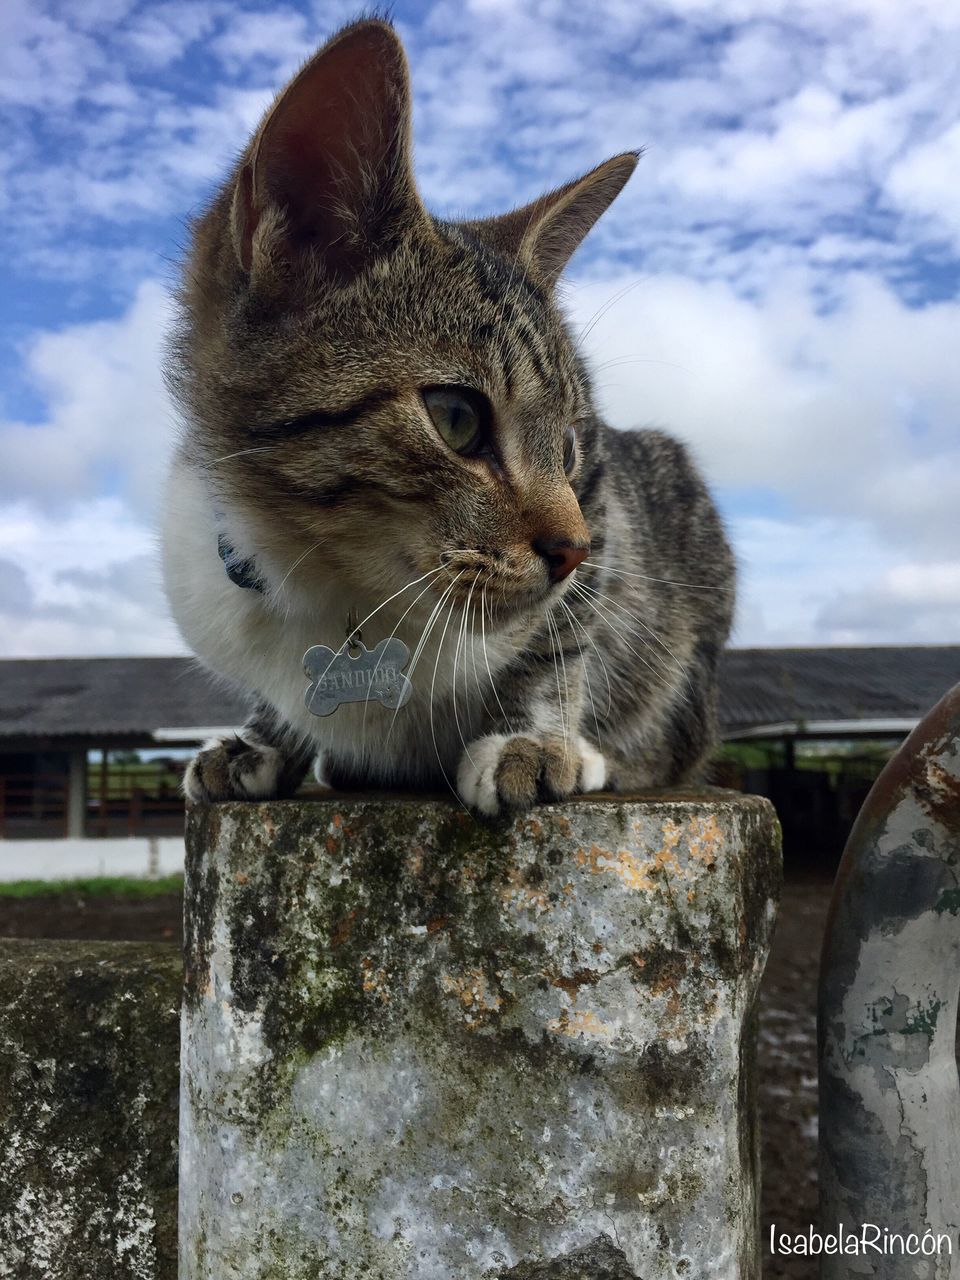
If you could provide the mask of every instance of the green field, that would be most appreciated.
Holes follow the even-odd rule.
[[[48,881],[36,880],[27,880],[0,882],[0,898],[26,898],[71,896],[84,898],[103,897],[148,898],[183,892],[183,875],[179,874],[153,879],[126,877],[97,877]]]

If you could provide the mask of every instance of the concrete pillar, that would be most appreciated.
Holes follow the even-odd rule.
[[[588,799],[543,808],[493,831],[451,803],[355,798],[194,809],[188,823],[180,1162],[180,1280],[663,1280],[675,1276],[759,1278],[758,1165],[753,1069],[755,995],[766,957],[779,883],[779,837],[771,806],[759,798],[717,791],[632,800]]]
[[[87,754],[85,749],[71,751],[69,761],[66,834],[68,838],[84,838],[85,832],[87,801]]]
[[[881,772],[850,833],[836,881],[822,957],[819,989],[820,1195],[821,1231],[843,1245],[823,1254],[819,1271],[824,1280],[878,1277],[886,1280],[956,1280],[960,1275],[960,1089],[957,1066],[958,992],[960,983],[960,683],[921,721]]]

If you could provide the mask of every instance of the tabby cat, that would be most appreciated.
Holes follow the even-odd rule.
[[[556,280],[581,240],[630,178],[638,156],[627,152],[512,213],[483,220],[443,221],[428,214],[413,182],[410,148],[410,98],[405,53],[389,22],[363,19],[335,34],[278,96],[222,189],[195,225],[167,374],[186,421],[169,482],[164,539],[166,590],[183,634],[205,665],[252,695],[252,714],[241,732],[206,744],[189,767],[184,788],[191,801],[274,797],[295,792],[313,761],[331,786],[454,790],[468,807],[490,816],[580,792],[671,784],[699,778],[714,739],[717,665],[731,622],[733,564],[718,514],[682,446],[660,431],[612,431],[595,416],[588,373],[554,298]],[[341,650],[350,635],[370,646],[391,635],[407,643],[412,697],[399,710],[361,700],[320,719],[305,707],[304,651],[317,643]]]

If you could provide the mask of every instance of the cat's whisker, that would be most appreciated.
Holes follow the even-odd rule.
[[[357,624],[355,631],[360,631],[373,617],[394,600],[412,587],[426,580],[431,579],[442,571],[442,567],[437,567],[409,582],[388,597]],[[416,598],[419,600],[424,592]]]
[[[471,614],[471,654],[474,676],[478,694],[485,715],[488,719],[492,716],[479,676],[479,672],[477,664],[476,645],[477,636],[476,631],[476,618],[477,606],[475,602]]]
[[[279,446],[257,446],[233,452],[201,464],[203,469],[210,469],[229,460],[250,454],[275,451]]]
[[[597,376],[607,370],[628,365],[645,364],[652,364],[676,369],[689,374],[694,372],[687,367],[676,362],[650,357],[616,357],[598,364],[591,364],[591,373],[596,383]]]
[[[593,648],[606,682],[608,698],[604,714],[605,718],[609,716],[612,708],[612,687],[604,657],[589,630],[576,616],[574,612],[562,601],[573,622],[578,626]]]
[[[679,659],[660,637],[656,633],[638,614],[632,611],[613,597],[599,591],[585,584],[581,584],[582,588],[593,595],[607,601],[621,612],[631,618],[637,625],[641,627],[653,642],[660,645],[669,655],[675,664],[678,674],[685,679],[687,674],[686,669]]]
[[[419,578],[410,582],[385,600],[354,628],[354,632],[359,631],[378,611],[411,587],[440,572],[440,568],[430,571]],[[347,640],[335,650],[334,656],[319,677],[320,681],[324,680],[335,662],[346,646]],[[410,608],[414,607],[430,587],[430,582],[416,598]],[[410,610],[409,608],[401,619],[401,623]],[[375,669],[379,668],[379,660]],[[395,711],[394,720],[396,715]]]
[[[434,702],[435,688],[440,659],[447,631],[457,603],[456,599],[452,598],[437,647],[437,651],[431,681],[429,699],[429,720],[432,740],[437,761],[442,775],[448,787],[461,805],[466,809],[458,793],[446,773],[437,740],[434,716]],[[456,674],[454,668],[454,682]]]
[[[607,565],[585,560],[578,566],[578,570],[585,568],[609,573],[622,578],[633,578],[691,589],[733,594],[735,589],[712,584],[696,584],[658,577],[620,569]]]
[[[462,571],[446,587],[434,607],[425,625],[411,661],[407,676],[411,684],[421,656],[444,605],[462,575]],[[388,742],[393,732],[397,719],[399,708],[394,711],[387,737]]]
[[[467,610],[474,590],[480,575],[479,569],[470,588],[462,610],[461,622],[453,657],[452,706],[454,720],[463,750],[473,765],[473,759],[465,740],[459,717],[457,702],[457,670],[461,648],[464,644],[466,633]],[[466,665],[464,669],[466,676]]]
[[[560,641],[555,622],[549,609],[545,611],[548,630],[550,635],[557,687],[559,716],[564,745],[564,764],[566,763],[568,748],[567,718],[565,714],[563,695],[561,691],[560,676],[560,667],[557,660],[558,649],[563,663],[563,672],[564,686],[567,693],[567,701],[569,705],[569,691],[566,685],[566,675],[565,662],[563,658],[562,645]]]
[[[613,616],[628,633],[632,633],[644,648],[651,651],[651,657],[656,663],[661,672],[672,675],[676,674],[684,679],[686,673],[678,662],[679,670],[675,673],[660,654],[652,650],[650,643],[650,630],[644,626],[642,634],[638,627],[639,619],[620,602],[581,583],[580,590],[595,605],[602,599],[605,603],[600,607]]]
[[[400,617],[396,625],[393,630],[393,635],[398,635],[403,623],[408,615],[416,606],[423,597],[431,588],[433,579],[431,574],[423,576],[431,578],[418,594]],[[362,727],[365,728],[366,715],[373,687],[372,679],[364,703],[364,711],[362,723]],[[401,589],[392,599],[416,583],[411,583],[406,587]],[[374,677],[379,669],[381,659],[378,658],[377,664],[374,669]],[[434,573],[439,572],[437,569]]]
[[[615,623],[611,622],[607,611],[593,600],[578,586],[574,585],[573,590],[580,594],[581,598],[619,638],[633,655],[659,680],[663,678],[664,668],[654,666],[634,647],[630,644],[623,632]]]
[[[651,277],[647,274],[638,278],[618,291],[598,309],[576,337],[575,341],[578,348],[582,348],[583,344],[600,321],[610,310],[614,306],[642,283],[646,283]]]
[[[326,537],[320,539],[311,546],[298,557],[290,567],[278,585],[274,590],[274,595],[279,596],[285,583],[300,564],[311,554],[327,541]]]
[[[602,742],[596,706],[592,690],[592,682],[590,677],[589,666],[586,660],[580,640],[575,627],[578,621],[566,603],[561,599],[559,603],[569,621],[571,630],[579,651],[583,673],[594,719],[597,737],[597,745],[602,749]]]
[[[481,606],[482,649],[488,677],[496,699],[498,707],[504,722],[510,732],[514,732],[513,726],[503,706],[496,683],[491,670],[486,640],[485,620],[486,598],[486,583],[482,589]]]

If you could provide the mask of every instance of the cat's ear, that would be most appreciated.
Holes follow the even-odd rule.
[[[572,255],[594,224],[621,191],[636,167],[640,152],[627,152],[609,159],[581,177],[508,214],[465,224],[504,256],[517,261],[549,287],[553,286]]]
[[[386,22],[368,19],[349,26],[332,39],[304,67],[280,95],[261,126],[240,169],[233,198],[233,236],[239,262],[248,273],[256,269],[258,258],[292,257],[309,252],[335,281],[349,280],[415,220],[426,216],[414,186],[410,157],[410,93],[406,57],[394,29]]]

